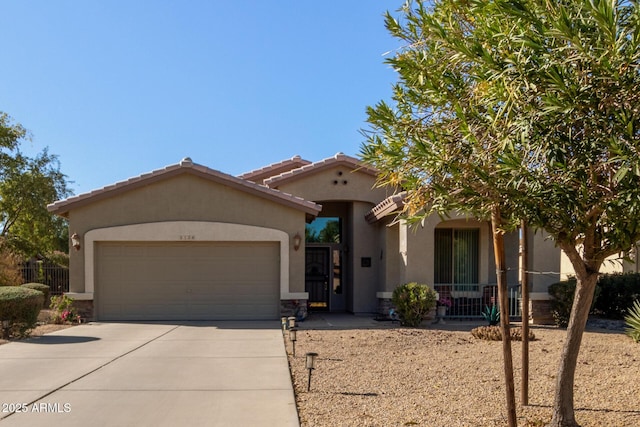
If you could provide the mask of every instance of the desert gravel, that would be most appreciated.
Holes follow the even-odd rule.
[[[449,322],[445,325],[430,324],[416,329],[400,327],[389,322],[380,322],[380,328],[347,328],[307,329],[304,324],[300,326],[296,346],[296,357],[288,355],[301,425],[310,427],[375,426],[505,426],[505,387],[503,378],[502,343],[474,339],[469,332],[473,326]],[[611,427],[640,426],[640,346],[622,333],[601,329],[588,329],[584,336],[576,373],[575,390],[576,419],[584,427]],[[513,342],[518,426],[541,426],[550,421],[558,362],[566,331],[551,327],[531,327],[537,339],[530,343],[530,367],[529,406],[520,406],[521,343]],[[312,373],[311,392],[307,391],[308,374],[305,365],[305,352],[318,352],[317,369]],[[292,346],[285,335],[285,344],[290,354]]]

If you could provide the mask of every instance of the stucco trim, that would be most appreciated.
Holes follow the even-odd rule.
[[[278,242],[280,247],[280,299],[303,299],[308,298],[308,293],[289,293],[289,264],[290,236],[283,231],[269,228],[238,224],[200,221],[167,221],[163,222],[145,223],[94,229],[84,233],[84,254],[85,266],[84,270],[85,284],[85,294],[93,294],[95,290],[95,242],[106,241],[110,242],[119,241],[136,241],[151,242],[155,241],[176,242],[192,241],[197,242],[232,241],[261,241]]]
[[[86,293],[68,292],[64,294],[74,300],[94,300],[93,293]]]
[[[535,300],[540,301],[549,300],[553,299],[549,293],[545,292],[531,292],[529,296],[530,300]]]
[[[394,292],[381,291],[380,292],[376,292],[376,297],[380,299],[392,299],[393,293]]]

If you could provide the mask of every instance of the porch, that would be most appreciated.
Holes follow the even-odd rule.
[[[440,299],[447,299],[451,302],[451,306],[447,310],[446,318],[469,319],[482,318],[482,312],[487,306],[490,307],[498,302],[498,285],[467,284],[437,284],[433,286]],[[521,287],[518,285],[508,287],[508,312],[510,318],[521,318],[521,308],[520,304],[521,294]]]

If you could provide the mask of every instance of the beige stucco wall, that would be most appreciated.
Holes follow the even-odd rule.
[[[378,273],[381,261],[380,256],[381,248],[376,225],[370,224],[364,219],[367,212],[373,207],[373,203],[359,202],[353,202],[351,206],[351,240],[349,256],[351,258],[353,291],[353,305],[351,309],[354,313],[370,313],[376,311],[378,302],[376,296],[379,286],[380,277]],[[362,258],[371,258],[371,267],[362,267]]]
[[[385,199],[390,193],[381,188],[375,188],[375,176],[340,165],[336,166],[300,177],[293,181],[276,184],[276,189],[301,197],[306,200],[314,201],[331,200],[355,201],[368,202],[374,205]]]
[[[378,289],[379,292],[391,292],[401,283],[400,276],[400,267],[401,259],[399,255],[399,235],[400,225],[396,223],[391,224],[391,221],[380,222],[378,232],[380,241],[380,245],[382,249],[382,256],[380,274],[381,280]]]
[[[623,262],[623,273],[635,273],[640,272],[640,260],[639,253],[640,255],[639,249],[640,249],[637,243],[628,254],[629,259]]]
[[[495,263],[491,230],[489,222],[480,221],[461,215],[452,214],[450,219],[443,221],[439,216],[434,214],[419,224],[409,225],[405,222],[400,222],[389,227],[382,225],[385,238],[380,240],[384,243],[386,257],[384,271],[384,282],[379,285],[378,292],[392,292],[395,287],[403,283],[414,281],[434,286],[434,230],[439,227],[456,228],[480,228],[480,259],[479,284],[493,284],[497,283],[495,268]],[[505,233],[505,243],[506,261],[508,269],[507,280],[510,285],[518,285],[519,241],[518,232]]]
[[[626,261],[623,258],[622,254],[616,254],[607,258],[603,263],[600,269],[600,273],[607,274],[629,272],[633,271],[635,267],[635,263]],[[569,277],[575,275],[575,271],[569,259],[563,251],[560,251],[561,280],[565,280]]]
[[[69,234],[76,233],[82,237],[90,230],[126,225],[170,221],[204,221],[250,225],[284,231],[289,237],[289,292],[304,292],[304,243],[298,251],[294,251],[292,245],[293,237],[297,233],[304,237],[305,223],[305,213],[270,200],[189,174],[183,174],[136,189],[69,211]],[[70,292],[85,292],[84,272],[85,268],[85,250],[70,251]]]
[[[542,230],[534,231],[530,229],[528,233],[528,270],[532,272],[529,276],[530,289],[532,296],[538,299],[544,299],[548,294],[547,290],[548,286],[560,280],[561,264],[561,251],[547,233]]]

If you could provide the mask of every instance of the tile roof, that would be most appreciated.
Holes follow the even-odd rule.
[[[373,208],[365,215],[365,219],[370,223],[373,223],[379,220],[388,215],[399,211],[404,205],[404,198],[406,194],[405,191],[388,197]]]
[[[337,153],[335,156],[302,166],[269,178],[264,180],[264,183],[270,187],[275,187],[286,182],[297,179],[303,176],[321,171],[338,165],[342,165],[347,167],[377,177],[378,171],[359,160],[353,157],[348,156],[342,153]]]
[[[291,158],[257,169],[239,175],[239,178],[256,182],[262,181],[266,179],[297,168],[310,164],[311,162],[302,158],[298,155]]]
[[[321,206],[317,204],[303,199],[299,197],[221,172],[195,163],[189,158],[185,158],[179,163],[159,169],[82,194],[52,203],[47,206],[49,211],[58,215],[66,216],[70,210],[96,202],[136,188],[139,188],[164,179],[186,173],[192,174],[234,188],[290,206],[303,211],[309,215],[315,216],[321,211]]]

